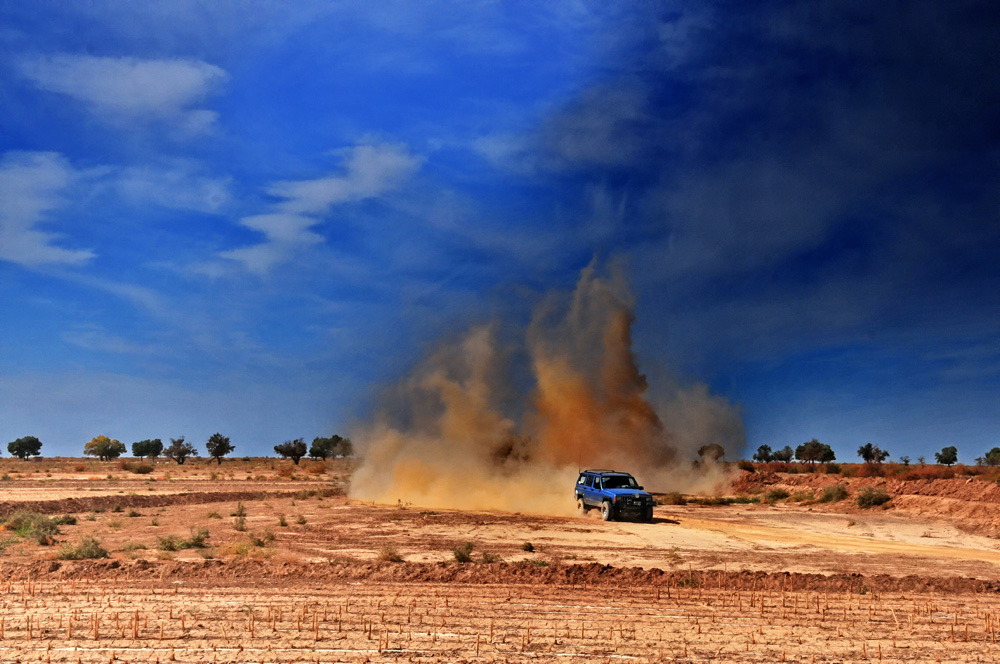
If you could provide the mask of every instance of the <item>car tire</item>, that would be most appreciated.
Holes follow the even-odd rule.
[[[647,523],[651,523],[653,518],[653,507],[649,507],[644,509],[642,517],[642,521]]]
[[[584,502],[582,498],[577,498],[577,510],[582,514],[586,514],[590,509]]]
[[[614,518],[614,512],[612,504],[608,501],[602,502],[601,513],[602,519],[605,521],[612,521]]]

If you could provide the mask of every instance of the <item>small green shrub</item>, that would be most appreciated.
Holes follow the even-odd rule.
[[[132,473],[137,474],[143,475],[153,473],[154,468],[151,464],[145,463],[140,463],[132,466]]]
[[[128,517],[133,518],[142,516],[142,514],[136,510],[132,509],[130,509],[126,515]]]
[[[67,514],[60,516],[54,517],[52,520],[58,525],[77,525],[77,518],[73,515]]]
[[[471,554],[475,545],[471,542],[465,542],[463,545],[453,548],[453,554],[456,561],[460,563],[467,563],[472,561]]]
[[[93,537],[86,537],[81,540],[80,544],[75,547],[67,543],[62,546],[56,556],[61,560],[74,560],[97,559],[110,557],[108,551],[102,547],[97,539]]]
[[[532,543],[527,541],[522,544],[522,550],[531,553],[529,552],[534,552],[534,547]]]
[[[864,509],[885,504],[891,500],[891,496],[884,491],[873,487],[865,487],[857,494],[856,501],[859,507]]]
[[[234,530],[240,532],[244,532],[247,530],[246,525],[246,521],[244,516],[238,516],[234,519],[233,526]]]
[[[790,495],[788,491],[784,489],[779,488],[775,488],[770,490],[765,493],[765,499],[769,502],[773,502],[785,499],[789,497]]]
[[[800,491],[791,495],[790,499],[795,502],[809,502],[815,500],[815,496],[813,492],[809,491]]]
[[[207,518],[218,519],[222,519],[222,516],[216,511],[214,511],[207,514]]]
[[[833,475],[839,474],[843,471],[840,465],[836,463],[827,463],[824,470],[826,474]]]
[[[18,537],[26,539],[33,539],[40,545],[49,545],[54,543],[54,536],[59,534],[59,520],[26,511],[18,511],[9,516],[4,522],[7,530],[11,531]]]
[[[288,524],[287,520],[284,514],[279,514],[278,517],[278,525],[281,527],[286,527]]]
[[[827,487],[823,492],[817,502],[824,503],[841,501],[847,498],[849,494],[846,486],[838,484],[833,486]]]
[[[296,519],[296,523],[300,525],[304,525],[307,521],[303,515],[299,515]]]
[[[484,564],[493,564],[501,561],[500,556],[486,552],[483,552],[481,556],[481,562]]]
[[[686,505],[688,502],[684,495],[678,492],[670,492],[663,496],[659,501],[661,505]]]
[[[121,547],[121,551],[126,552],[140,550],[146,550],[147,546],[144,544],[136,542],[125,542]]]
[[[246,517],[246,510],[242,502],[240,501],[237,506],[234,512],[231,513],[230,516],[237,517]]]

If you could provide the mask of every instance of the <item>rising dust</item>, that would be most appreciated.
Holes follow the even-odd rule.
[[[673,386],[655,408],[647,393],[648,387],[632,349],[633,302],[622,277],[601,277],[593,264],[583,271],[572,295],[552,294],[536,311],[522,341],[534,385],[519,391],[511,387],[510,358],[517,355],[497,342],[496,325],[474,326],[459,343],[444,345],[391,390],[374,421],[353,435],[364,456],[352,479],[350,497],[383,503],[406,503],[427,507],[469,509],[498,509],[547,514],[571,514],[574,509],[571,487],[579,469],[596,467],[630,471],[651,491],[712,491],[730,480],[722,465],[691,463],[699,446],[717,442],[733,453],[746,442],[739,410],[701,385]]]

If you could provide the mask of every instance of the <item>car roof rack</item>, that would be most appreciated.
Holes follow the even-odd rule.
[[[615,473],[619,471],[613,471],[615,470],[606,469],[588,469],[582,472],[603,473]]]

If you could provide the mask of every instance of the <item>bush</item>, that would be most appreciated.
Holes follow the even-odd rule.
[[[209,533],[208,529],[203,527],[196,530],[191,527],[190,536],[187,540],[174,535],[170,535],[158,537],[157,548],[163,551],[176,551],[186,549],[195,548],[200,549],[205,548]]]
[[[660,499],[660,505],[687,505],[687,500],[680,492],[669,492]]]
[[[800,491],[791,495],[790,499],[795,502],[806,502],[813,501],[815,497],[814,493],[810,491]]]
[[[817,502],[824,503],[841,501],[847,498],[849,494],[846,486],[838,484],[833,486],[827,487],[823,492]]]
[[[403,562],[403,558],[402,558],[395,546],[387,545],[381,548],[378,555],[378,560],[385,562],[389,562],[396,563]]]
[[[765,493],[765,499],[769,502],[773,502],[778,500],[782,500],[789,497],[789,493],[786,489],[776,488],[770,490]]]
[[[140,463],[134,465],[131,469],[134,474],[138,474],[142,475],[149,474],[155,469],[151,464],[145,463]]]
[[[496,563],[501,561],[501,558],[497,555],[486,552],[483,552],[481,556],[481,562],[485,564],[491,564]]]
[[[534,547],[532,543],[527,541],[522,544],[522,550],[530,553],[535,551]]]
[[[832,475],[840,474],[842,470],[840,464],[834,463],[826,463],[824,470],[825,474]]]
[[[885,504],[892,499],[884,490],[871,487],[866,487],[859,492],[856,499],[858,506],[864,509]]]
[[[63,517],[55,519],[46,516],[25,511],[18,511],[9,516],[4,523],[7,530],[12,531],[14,535],[27,539],[34,539],[39,545],[49,545],[55,542],[54,536],[59,534],[59,522]]]
[[[105,558],[109,557],[108,551],[102,547],[97,539],[93,537],[86,537],[81,540],[80,545],[74,546],[65,543],[60,549],[57,556],[60,560],[80,560]]]
[[[474,548],[474,544],[471,542],[467,542],[462,545],[453,549],[453,554],[456,561],[460,563],[467,563],[472,561],[471,554]]]
[[[751,473],[756,472],[756,467],[753,462],[746,460],[740,460],[737,465],[739,469],[746,471]]]

